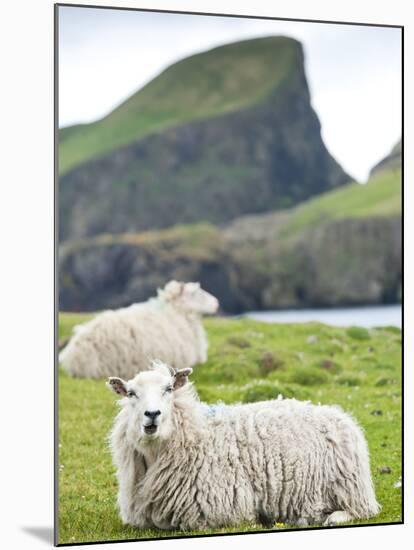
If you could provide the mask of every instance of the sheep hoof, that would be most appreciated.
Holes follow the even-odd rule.
[[[350,521],[352,518],[348,512],[344,511],[336,511],[332,513],[331,513],[324,522],[323,525],[326,526],[333,526]]]
[[[168,521],[158,520],[159,519],[155,520],[154,519],[153,517],[153,522],[156,528],[160,530],[171,530],[172,528],[172,527]]]

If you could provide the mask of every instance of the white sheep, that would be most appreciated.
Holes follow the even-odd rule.
[[[234,526],[244,522],[258,522],[268,527],[279,521],[301,526],[316,524],[333,525],[355,519],[366,519],[378,513],[379,509],[371,480],[368,449],[363,433],[355,421],[338,407],[317,405],[292,399],[265,401],[253,404],[208,406],[201,403],[191,383],[186,380],[192,369],[188,368],[175,372],[162,363],[154,363],[151,369],[141,373],[128,382],[116,377],[109,378],[108,386],[122,396],[121,407],[110,436],[110,445],[119,483],[118,502],[122,522],[141,528],[151,528],[188,530]]]
[[[202,314],[216,313],[219,304],[216,298],[202,289],[199,283],[181,283],[171,280],[163,290],[158,290],[158,297],[120,309],[104,311],[86,323],[74,327],[74,333],[66,347],[59,353],[59,360],[65,370],[75,377],[102,378],[115,374],[119,376],[129,378],[147,367],[151,359],[158,358],[178,368],[191,367],[207,360],[207,340],[201,320]]]

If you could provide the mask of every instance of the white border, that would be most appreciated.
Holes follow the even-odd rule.
[[[49,0],[10,0],[2,5],[0,35],[2,59],[0,113],[2,140],[0,202],[1,267],[0,306],[2,326],[0,356],[3,380],[0,402],[3,427],[1,433],[1,464],[0,515],[2,522],[1,545],[9,550],[51,546],[26,530],[30,528],[43,529],[52,527],[53,494],[52,490],[53,464],[53,228],[53,2]],[[404,541],[414,537],[413,504],[413,413],[411,400],[413,384],[412,368],[413,316],[413,290],[406,284],[405,292],[406,330],[406,525],[338,530],[163,541],[117,544],[116,548],[167,548],[185,550],[196,545],[201,548],[236,548],[258,545],[264,548],[288,545],[291,549],[305,546],[319,549],[373,547],[377,550],[404,545]],[[409,16],[410,3],[403,0],[328,2],[321,0],[291,0],[282,2],[230,0],[177,0],[137,1],[101,0],[84,4],[212,12],[310,19],[397,24],[405,24],[406,85],[405,98],[414,97],[410,52],[414,51],[413,21]],[[412,162],[406,164],[406,244],[413,233],[413,219],[410,215]],[[410,158],[410,132],[413,109],[410,99],[406,103],[406,160]],[[414,280],[412,255],[406,245],[406,282]],[[98,545],[94,548],[112,548],[105,545]]]

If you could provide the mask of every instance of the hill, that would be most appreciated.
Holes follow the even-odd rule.
[[[400,213],[402,208],[401,199],[401,168],[396,167],[395,170],[384,170],[372,177],[368,184],[352,183],[332,192],[328,192],[316,198],[306,201],[294,209],[290,218],[283,231],[284,236],[307,230],[316,225],[330,221],[348,218],[358,219],[370,217],[379,217],[388,216]]]
[[[401,140],[399,140],[388,155],[372,168],[370,175],[371,176],[381,171],[388,170],[392,170],[400,168],[402,163],[402,144]]]
[[[60,132],[60,158],[59,167],[61,175],[79,164],[136,140],[148,134],[158,132],[193,120],[207,118],[238,110],[255,103],[267,96],[288,76],[291,69],[295,64],[298,53],[296,44],[293,40],[282,37],[269,38],[244,41],[217,48],[184,59],[170,66],[157,77],[119,106],[106,117],[91,124],[82,124],[64,128]]]
[[[219,298],[224,311],[233,313],[248,310],[293,307],[391,303],[401,300],[401,171],[395,170],[378,173],[365,185],[353,183],[326,193],[289,210],[239,218],[221,228],[205,223],[174,227],[158,231],[101,236],[63,243],[60,253],[60,310],[91,311],[108,307],[119,307],[135,301],[145,300],[169,279],[198,280]]]
[[[60,240],[88,237],[102,233],[118,233],[167,227],[177,224],[205,221],[217,224],[225,223],[241,215],[284,209],[322,192],[344,184],[349,178],[327,151],[321,139],[319,121],[312,108],[304,70],[302,45],[295,40],[283,37],[269,37],[230,44],[185,59],[173,65],[106,117],[92,124],[65,128],[60,132],[59,155],[59,226]]]

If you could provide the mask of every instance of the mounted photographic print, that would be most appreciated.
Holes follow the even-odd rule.
[[[402,62],[402,27],[127,9],[64,5],[55,7],[56,129],[56,260],[58,332],[56,344],[56,494],[55,543],[60,545],[265,532],[274,538],[281,531],[402,523]]]

